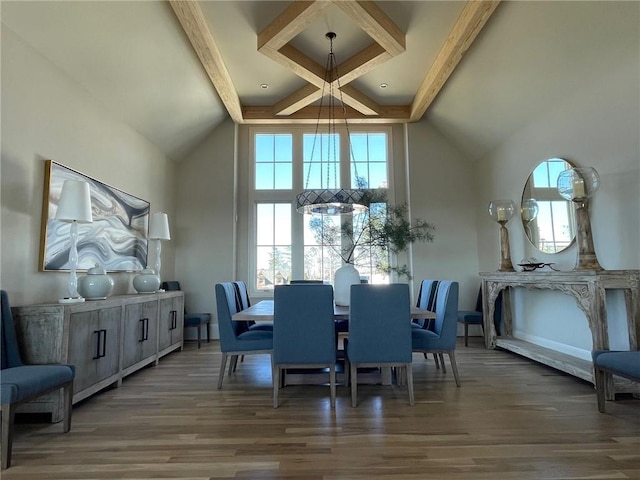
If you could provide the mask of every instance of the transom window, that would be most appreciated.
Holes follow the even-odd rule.
[[[357,215],[337,216],[303,215],[295,210],[296,195],[305,189],[332,188],[372,188],[389,190],[391,184],[389,176],[390,129],[386,127],[370,131],[352,131],[348,143],[346,132],[315,135],[314,131],[300,127],[293,127],[286,130],[251,129],[253,187],[249,193],[250,225],[253,240],[250,244],[249,280],[255,290],[271,290],[275,285],[288,283],[291,279],[316,279],[332,282],[334,273],[343,263],[341,255],[350,244],[349,235],[344,235],[342,227],[345,222],[351,226],[349,232],[358,235],[362,219]],[[352,255],[356,267],[370,282],[388,282],[388,275],[374,270],[377,263],[368,249],[356,248]],[[385,208],[383,203],[372,208]]]

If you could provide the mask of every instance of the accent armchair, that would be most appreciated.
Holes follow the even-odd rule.
[[[6,291],[1,290],[1,372],[0,376],[1,390],[2,458],[2,469],[8,468],[11,464],[12,445],[14,424],[16,409],[19,405],[52,391],[63,389],[64,395],[64,409],[63,432],[69,432],[71,425],[73,386],[75,371],[74,365],[26,365],[22,362],[8,297]]]

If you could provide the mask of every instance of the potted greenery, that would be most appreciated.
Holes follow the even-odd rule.
[[[412,278],[408,266],[393,263],[396,255],[407,250],[410,244],[417,242],[431,242],[434,238],[435,226],[421,219],[415,219],[412,223],[408,217],[408,209],[406,204],[392,205],[387,202],[386,194],[373,190],[366,190],[364,202],[369,208],[365,212],[343,217],[338,221],[333,218],[318,216],[311,219],[310,227],[319,245],[330,246],[346,265],[357,268],[361,262],[372,263],[377,270],[387,273],[394,272],[400,277]]]

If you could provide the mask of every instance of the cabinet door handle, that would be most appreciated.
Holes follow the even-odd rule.
[[[102,352],[101,357],[105,357],[106,355],[106,346],[107,330],[105,329],[100,330],[103,332],[102,343]]]
[[[101,358],[100,352],[101,348],[101,344],[100,342],[102,334],[102,330],[96,330],[92,333],[99,335],[97,336],[96,349],[96,354],[93,358],[93,359],[97,359]]]
[[[149,339],[149,318],[145,318],[145,324],[144,322],[145,327],[144,338],[145,341]]]
[[[96,346],[96,354],[92,359],[98,359],[106,356],[106,339],[107,329],[100,329],[93,332],[94,334],[98,334]]]
[[[177,311],[175,310],[173,310],[169,313],[171,313],[171,321],[170,330],[176,329],[177,327]]]
[[[145,341],[145,318],[143,318],[139,320],[140,326],[141,326],[140,337],[138,341],[140,343],[144,341]]]

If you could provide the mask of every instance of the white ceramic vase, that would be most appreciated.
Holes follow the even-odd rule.
[[[89,300],[106,299],[111,292],[114,285],[113,279],[109,276],[104,268],[97,264],[88,270],[86,275],[78,279],[78,292],[84,297]]]
[[[134,277],[133,282],[134,287],[138,293],[153,293],[160,288],[160,279],[152,268],[147,267]]]
[[[336,305],[345,306],[350,306],[350,291],[351,285],[358,284],[360,283],[360,275],[357,269],[351,264],[346,264],[336,270],[334,278],[334,301]]]

